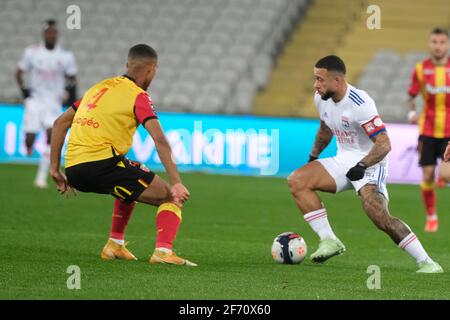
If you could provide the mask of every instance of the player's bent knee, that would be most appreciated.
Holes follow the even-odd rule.
[[[156,174],[152,182],[141,194],[138,198],[137,201],[157,206],[169,202],[173,202],[173,199],[169,184],[159,177]]]
[[[292,193],[295,193],[308,188],[306,174],[300,169],[293,172],[289,175],[287,179],[289,188]]]

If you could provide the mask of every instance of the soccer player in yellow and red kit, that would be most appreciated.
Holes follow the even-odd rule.
[[[152,102],[146,91],[156,73],[157,65],[157,54],[154,49],[144,44],[138,44],[129,49],[126,75],[101,81],[87,90],[82,99],[77,102],[55,121],[51,141],[51,175],[61,194],[68,194],[75,190],[113,195],[115,199],[110,236],[101,254],[101,258],[105,260],[121,259],[132,260],[137,258],[125,247],[124,238],[125,229],[136,202],[158,206],[156,221],[157,230],[156,247],[150,259],[151,264],[163,263],[179,265],[196,266],[196,264],[177,256],[172,250],[172,245],[177,233],[181,219],[181,211],[183,204],[189,197],[189,193],[182,183],[177,167],[172,158],[172,152],[153,107]],[[159,156],[167,172],[170,184],[137,162],[128,160],[125,156],[132,145],[134,133],[140,124],[144,126],[154,141]],[[65,158],[65,177],[60,168],[61,151],[68,128],[71,128]]]
[[[436,211],[435,176],[435,169],[437,162],[437,158],[442,158],[445,149],[450,138],[450,61],[448,57],[449,43],[449,36],[446,30],[439,28],[435,28],[430,35],[430,45],[431,57],[417,64],[412,75],[412,80],[409,90],[409,110],[408,116],[410,123],[419,124],[419,164],[422,168],[423,176],[421,187],[424,204],[426,209],[427,219],[425,227],[425,231],[430,232],[436,232],[438,229],[438,219]],[[420,117],[415,110],[414,99],[420,92],[426,104]],[[442,180],[449,181],[449,163],[442,163],[440,170],[439,175]]]

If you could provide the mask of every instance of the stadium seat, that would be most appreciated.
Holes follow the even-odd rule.
[[[360,88],[365,90],[376,102],[380,113],[383,117],[385,121],[403,123],[407,122],[407,108],[408,90],[411,80],[411,76],[416,63],[426,58],[428,53],[414,50],[401,55],[397,52],[387,49],[383,49],[374,53],[371,59],[362,72],[361,76],[356,84]],[[420,97],[415,99],[416,109],[420,110],[423,106],[423,101]]]
[[[217,113],[223,111],[223,106],[224,108],[225,102],[221,98],[215,95],[205,95],[207,96],[202,95],[195,100],[194,107],[193,111],[203,113],[208,113],[212,112]]]
[[[171,102],[176,103],[175,110],[208,112],[207,105],[211,106],[210,112],[248,112],[249,104],[257,90],[264,88],[267,84],[274,59],[279,53],[289,31],[306,6],[307,0],[191,0],[187,1],[171,0],[135,0],[128,2],[117,0],[81,0],[65,1],[43,0],[38,1],[28,0],[0,0],[0,7],[0,40],[7,45],[1,54],[6,64],[0,64],[0,79],[11,79],[11,70],[6,71],[5,65],[16,65],[24,48],[29,45],[40,41],[40,23],[51,16],[59,21],[61,43],[74,52],[79,68],[80,95],[90,86],[103,77],[123,72],[128,48],[137,43],[147,43],[157,50],[159,57],[159,69],[150,91],[162,109],[169,110]],[[81,7],[81,30],[69,30],[63,27],[67,17],[65,9],[70,3]],[[0,92],[0,99],[5,100],[4,92],[13,101],[20,101],[20,91],[6,88]],[[238,106],[224,109],[231,101],[238,101]],[[193,99],[191,90],[201,95],[196,103]],[[217,93],[224,101],[218,102],[211,92]],[[185,86],[180,85],[180,81],[192,83]],[[192,100],[190,106],[186,101],[186,96]],[[15,33],[16,37],[2,36]]]

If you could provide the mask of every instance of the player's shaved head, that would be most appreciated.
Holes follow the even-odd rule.
[[[329,55],[322,58],[316,62],[314,70],[315,79],[314,88],[320,95],[324,100],[331,98],[338,100],[342,98],[346,91],[346,80],[345,82],[346,67],[342,59],[337,56],[333,55]]]
[[[43,36],[44,41],[46,48],[50,50],[54,48],[56,44],[58,35],[57,24],[56,20],[52,19],[47,19],[49,20],[44,21],[42,26]]]
[[[346,74],[346,68],[345,64],[342,59],[335,55],[329,55],[322,58],[316,62],[315,67],[319,69],[325,69],[329,71],[340,73],[344,75]]]
[[[156,50],[149,46],[145,44],[137,44],[129,49],[128,58],[129,62],[133,61],[147,63],[150,61],[156,61],[158,57]]]
[[[145,44],[137,44],[129,49],[127,65],[127,75],[132,77],[140,87],[146,90],[150,84],[156,72],[157,62],[158,56],[156,50],[149,46]]]

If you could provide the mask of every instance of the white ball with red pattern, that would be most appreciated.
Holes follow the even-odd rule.
[[[299,234],[292,232],[286,232],[277,236],[274,240],[272,246],[272,256],[275,261],[279,263],[286,264],[298,264],[302,262],[305,258],[307,253],[307,245],[304,239]]]

